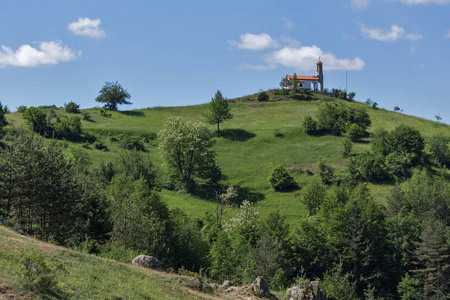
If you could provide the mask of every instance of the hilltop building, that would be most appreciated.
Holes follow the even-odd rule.
[[[319,83],[320,85],[320,91],[323,92],[323,77],[324,79],[323,72],[323,63],[319,60],[316,64],[316,76],[298,76],[297,74],[297,89],[307,89],[315,91],[319,91]],[[287,89],[292,89],[293,87],[292,85],[293,75],[286,75],[286,82],[287,82],[291,83],[287,85],[284,87]]]

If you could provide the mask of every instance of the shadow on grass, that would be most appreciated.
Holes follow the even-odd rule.
[[[244,142],[256,136],[255,134],[241,129],[226,129],[221,131],[219,136],[229,140],[234,141]]]
[[[116,111],[119,113],[127,116],[131,116],[142,117],[146,115],[143,112],[139,111]]]
[[[237,187],[237,192],[238,196],[233,202],[238,205],[241,205],[244,200],[247,200],[252,203],[255,203],[264,199],[265,198],[263,194],[259,192],[255,191],[250,188],[246,187],[246,188],[241,187]]]

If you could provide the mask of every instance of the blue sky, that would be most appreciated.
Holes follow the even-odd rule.
[[[348,74],[347,90],[356,92],[356,99],[363,102],[369,97],[381,107],[391,110],[398,105],[405,113],[434,120],[438,113],[447,124],[450,119],[449,89],[450,81],[450,0],[384,0],[280,1],[166,1],[68,1],[50,0],[46,1],[6,0],[0,3],[0,102],[13,110],[20,105],[33,106],[54,104],[61,106],[70,101],[80,104],[82,108],[100,106],[94,99],[105,82],[117,81],[130,92],[132,105],[119,107],[125,109],[161,106],[180,106],[207,103],[218,89],[229,99],[276,87],[286,74],[315,75],[315,64],[320,57],[323,63],[325,88],[346,88],[346,69]]]

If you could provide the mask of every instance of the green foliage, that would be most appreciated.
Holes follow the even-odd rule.
[[[306,134],[312,134],[316,133],[318,128],[318,124],[316,120],[314,119],[309,115],[307,115],[303,120],[303,129]]]
[[[81,135],[82,130],[81,128],[82,126],[80,118],[77,116],[64,116],[56,119],[56,123],[52,124],[53,130],[54,133],[56,137],[61,138],[75,138]]]
[[[386,178],[387,174],[384,165],[384,160],[382,156],[374,154],[370,151],[366,151],[354,157],[350,158],[347,167],[349,174],[350,179],[355,183],[362,182],[372,182],[382,180]]]
[[[344,273],[342,261],[330,272],[329,270],[325,275],[323,281],[321,281],[321,287],[325,290],[327,294],[327,298],[331,300],[354,300],[358,299],[356,292],[356,282],[352,280],[351,273]]]
[[[56,292],[57,288],[57,282],[56,277],[60,272],[64,270],[63,266],[61,264],[52,262],[44,257],[43,254],[36,252],[25,252],[20,262],[22,268],[20,274],[22,280],[24,285],[29,289],[33,291],[37,291],[43,293],[47,293]]]
[[[406,274],[398,285],[397,290],[401,300],[418,300],[423,299],[423,295],[420,291],[420,280],[416,278],[411,277],[408,272]]]
[[[301,201],[307,208],[309,215],[314,215],[317,211],[323,202],[325,198],[326,194],[325,188],[320,182],[316,181],[312,181],[303,188],[302,192]]]
[[[363,108],[355,108],[341,103],[337,104],[333,102],[328,102],[320,108],[317,115],[318,121],[318,129],[327,132],[329,132],[335,135],[339,135],[346,131],[352,124],[355,124],[356,134],[351,133],[355,138],[360,137],[371,123],[368,113]]]
[[[82,112],[82,116],[83,120],[89,121],[93,121],[92,120],[90,113],[86,112]]]
[[[0,130],[8,124],[8,123],[5,116],[5,111],[0,101]],[[6,109],[6,106],[5,107]]]
[[[365,131],[363,127],[355,123],[347,123],[345,126],[345,130],[344,135],[350,139],[353,142],[357,141],[360,136],[361,138],[364,134],[364,130]]]
[[[287,172],[283,166],[281,166],[276,168],[272,171],[270,175],[269,180],[271,187],[277,191],[286,191],[297,188],[298,186],[293,177]]]
[[[349,93],[348,94],[348,99],[350,100],[354,100],[354,98],[356,95],[356,93],[355,92],[351,92]]]
[[[160,149],[167,166],[173,175],[173,179],[187,191],[192,193],[195,189],[195,179],[209,179],[212,171],[216,173],[216,182],[220,177],[220,171],[217,167],[214,160],[215,154],[212,148],[213,144],[211,132],[201,123],[196,123],[184,121],[180,118],[170,118],[164,125],[164,129],[157,134],[160,141]]]
[[[22,114],[27,110],[27,106],[22,105],[17,107],[17,112],[21,114]]]
[[[265,92],[263,91],[259,93],[257,97],[257,101],[260,102],[264,102],[269,101],[269,95]]]
[[[31,127],[32,131],[33,131],[41,135],[44,135],[48,133],[49,128],[47,120],[47,112],[39,108],[34,107],[30,107],[23,112],[23,117],[26,121]]]
[[[215,96],[211,100],[208,106],[209,111],[203,115],[206,119],[207,123],[212,124],[217,124],[217,132],[219,135],[220,131],[219,124],[233,117],[229,104],[227,99],[223,97],[221,91],[217,90]]]
[[[65,103],[64,105],[65,111],[68,113],[80,113],[80,105],[75,103],[72,101],[68,103]]]
[[[105,103],[106,110],[107,109],[116,111],[118,109],[118,105],[122,105],[124,104],[128,105],[133,104],[126,99],[130,99],[130,94],[117,82],[105,82],[105,84],[99,92],[99,94],[95,100],[101,103]]]
[[[141,151],[145,151],[146,150],[141,138],[137,136],[126,136],[122,137],[119,144],[121,148],[131,150]]]
[[[318,174],[321,181],[324,185],[333,183],[334,177],[334,170],[331,166],[326,164],[324,160],[321,157],[317,163],[316,170],[315,170],[317,174]]]
[[[125,176],[130,177],[136,180],[142,179],[151,190],[159,187],[158,178],[158,170],[154,165],[149,155],[145,155],[136,151],[130,152],[123,151],[119,154],[118,165],[118,171],[125,175]]]
[[[450,138],[441,134],[437,134],[428,139],[427,142],[428,143],[432,161],[439,166],[445,166],[450,167],[450,150],[449,146]]]
[[[110,117],[113,115],[107,112],[107,107],[105,106],[101,108],[100,111],[101,116],[106,117]]]
[[[342,145],[344,149],[343,153],[343,157],[347,157],[351,154],[353,146],[352,140],[349,138],[344,138],[346,139],[342,140]]]
[[[102,150],[107,151],[108,149],[106,145],[101,141],[99,140],[97,140],[92,144],[94,148],[98,150]]]
[[[423,156],[425,144],[425,141],[419,131],[410,126],[400,125],[390,132],[381,136],[381,137],[375,139],[372,148],[374,152],[382,155],[385,157],[392,153],[407,153],[411,154],[411,158],[413,165],[418,165],[421,161]]]

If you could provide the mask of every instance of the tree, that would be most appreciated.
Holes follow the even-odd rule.
[[[257,97],[257,101],[260,102],[265,102],[269,100],[269,96],[265,91],[261,91],[258,95]]]
[[[80,109],[79,111],[80,105],[75,103],[76,102],[71,101],[71,102],[65,104],[64,106],[67,113],[80,113]]]
[[[211,100],[208,107],[209,109],[208,113],[205,114],[206,119],[209,124],[217,124],[217,133],[220,134],[219,124],[224,121],[232,118],[233,116],[231,112],[231,109],[226,98],[224,98],[220,90],[217,90],[215,96]]]
[[[130,99],[130,94],[117,82],[105,82],[105,84],[100,91],[99,97],[98,95],[95,101],[102,103],[106,103],[105,105],[107,109],[116,111],[118,105],[124,104],[128,105],[133,104],[126,99]]]
[[[32,131],[33,131],[41,135],[45,135],[47,132],[49,128],[47,120],[47,112],[39,108],[33,107],[28,107],[23,114],[23,118],[31,125]]]
[[[5,117],[5,112],[2,106],[1,101],[0,104],[0,129],[1,129],[7,125],[8,123]]]
[[[283,166],[281,166],[273,169],[269,178],[269,181],[271,185],[274,190],[279,191],[286,191],[291,189],[295,189],[297,186],[297,184],[292,176],[287,172]]]
[[[195,188],[195,182],[194,178],[206,179],[211,178],[211,171],[219,171],[214,161],[215,153],[212,148],[213,144],[211,133],[204,124],[184,121],[180,118],[170,118],[164,125],[164,129],[158,133],[158,138],[161,140],[160,147],[162,155],[176,182],[181,184],[184,189],[189,192],[193,192]],[[217,176],[217,181],[221,176]]]

